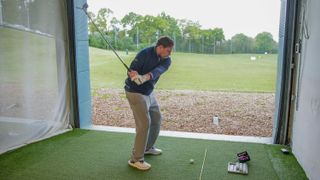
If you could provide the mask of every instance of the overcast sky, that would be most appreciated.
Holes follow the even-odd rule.
[[[230,39],[234,35],[238,33],[243,33],[251,37],[255,37],[259,33],[265,31],[270,32],[276,41],[278,41],[278,29],[280,17],[280,0],[197,0],[193,1],[171,0],[88,0],[89,10],[96,14],[100,8],[110,8],[114,13],[113,15],[119,20],[126,14],[130,12],[134,12],[141,15],[153,15],[155,16],[163,12],[177,19],[188,19],[194,21],[198,21],[203,29],[219,27],[223,28],[226,39]]]

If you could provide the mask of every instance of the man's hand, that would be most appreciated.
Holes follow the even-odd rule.
[[[128,74],[131,80],[134,81],[134,79],[136,79],[138,75],[139,75],[137,71],[129,71]]]
[[[140,80],[142,79],[141,76],[142,75],[138,75],[134,77],[130,80],[134,81],[137,85],[140,85],[144,83]]]
[[[149,81],[151,79],[151,75],[152,74],[148,73],[144,75],[143,74],[143,78],[145,81]]]
[[[150,74],[148,73],[149,74],[141,75],[138,76],[140,81],[142,84],[145,83],[145,82],[150,80],[151,78]]]
[[[139,75],[136,71],[132,71],[127,73],[129,74],[129,75],[132,81],[133,81],[138,85],[140,85],[151,79],[151,75],[148,73],[144,75]]]
[[[139,76],[140,76],[137,71],[129,71],[128,74],[132,82],[133,80],[137,85],[141,85],[142,83],[140,80]]]

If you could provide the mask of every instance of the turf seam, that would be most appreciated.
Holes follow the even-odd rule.
[[[265,145],[264,144],[264,148],[267,154],[267,157],[269,161],[272,166],[272,168],[275,172],[275,173],[278,178],[279,180],[280,178],[280,177],[274,165],[274,163],[272,159],[271,154],[268,148],[267,147],[269,146]]]

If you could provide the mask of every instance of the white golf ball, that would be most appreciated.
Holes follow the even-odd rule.
[[[190,159],[190,164],[193,164],[194,163],[194,159]]]

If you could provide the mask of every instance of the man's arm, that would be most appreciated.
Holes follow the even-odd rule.
[[[138,85],[144,84],[147,80],[148,81],[152,79],[156,79],[157,78],[166,71],[167,71],[171,63],[171,59],[167,59],[155,68],[150,72],[143,75],[141,75],[136,71],[134,71],[128,72],[129,77],[130,75],[131,80],[135,82]]]
[[[136,72],[141,73],[142,68],[144,63],[144,61],[146,57],[146,52],[143,50],[139,52],[131,63],[130,66],[130,70],[133,71],[138,71]]]
[[[129,70],[128,75],[132,81],[135,81],[138,85],[142,84],[139,78],[140,78],[139,75],[139,71],[141,71],[143,64],[143,60],[145,55],[144,51],[142,51],[138,53],[135,58],[132,62],[130,66],[130,72]]]
[[[157,78],[166,71],[167,71],[169,67],[171,64],[171,60],[170,58],[165,60],[163,61],[165,62],[163,62],[150,72],[149,75],[151,76],[150,79],[155,79]]]

